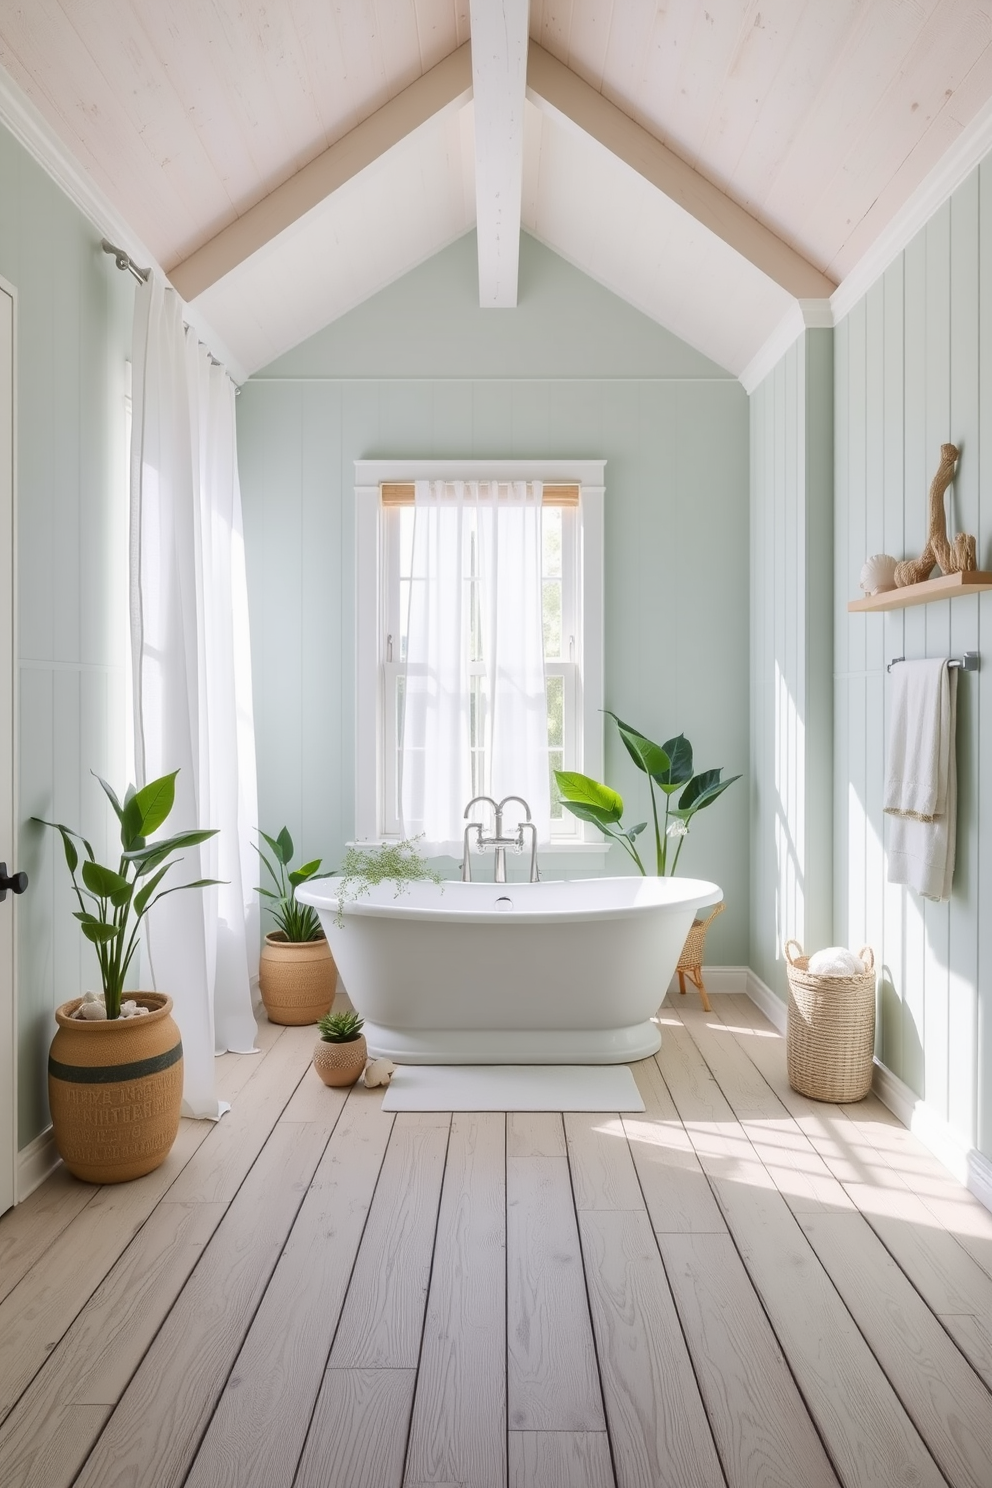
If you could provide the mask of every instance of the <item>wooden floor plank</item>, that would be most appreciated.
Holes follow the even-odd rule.
[[[725,1481],[647,1212],[586,1209],[579,1211],[579,1224],[618,1488],[714,1488]]]
[[[394,1120],[373,1094],[358,1087],[350,1093],[320,1161],[186,1480],[187,1488],[282,1488],[292,1482],[374,1195]],[[344,1101],[345,1091],[333,1092],[335,1106]],[[293,1130],[293,1123],[280,1121],[276,1130]]]
[[[730,1235],[660,1234],[658,1242],[729,1487],[750,1488],[755,1484],[793,1488],[837,1488],[837,1479]]]
[[[937,1488],[945,1481],[786,1203],[759,1162],[740,1129],[717,1084],[700,1069],[702,1060],[691,1038],[666,1039],[657,1059],[703,1167],[712,1180],[732,1236],[844,1488],[892,1488],[896,1485]]]
[[[800,1225],[953,1488],[988,1488],[992,1463],[992,1397],[899,1268],[878,1241],[861,1215],[856,1214],[802,1215]]]
[[[505,1488],[507,1475],[506,1392],[505,1117],[500,1113],[458,1113],[453,1118],[439,1216],[434,1261],[404,1480],[409,1488],[426,1484],[465,1483],[477,1488]]]
[[[419,1357],[450,1124],[423,1123],[414,1113],[398,1114],[382,1169],[381,1182],[370,1213],[329,1360],[330,1368],[361,1369],[399,1368],[416,1369]]]
[[[644,1200],[619,1114],[565,1113],[564,1121],[576,1208],[644,1210]]]
[[[154,1172],[132,1182],[98,1188],[91,1202],[65,1227],[37,1265],[31,1269],[0,1305],[0,1421],[5,1418],[29,1383],[164,1195],[169,1191],[193,1154],[215,1131],[204,1122],[182,1122],[175,1145],[163,1164]]]
[[[323,1382],[306,1447],[292,1488],[400,1488],[416,1376],[414,1370],[398,1369],[357,1370],[337,1369],[329,1371]]]
[[[62,1232],[91,1201],[99,1190],[96,1186],[80,1183],[59,1163],[53,1173],[26,1199],[0,1217],[0,1302],[10,1293],[14,1287],[43,1256]]]
[[[158,1206],[68,1330],[0,1428],[0,1483],[15,1482],[24,1464],[39,1454],[47,1462],[45,1488],[59,1488],[72,1482],[112,1410],[224,1214],[224,1205],[178,1205],[164,1202]],[[78,1411],[81,1405],[102,1407],[98,1410]]]
[[[622,1123],[646,1205],[656,1233],[726,1233],[726,1225],[654,1059],[647,1059],[632,1067],[645,1107],[643,1115],[623,1115]]]
[[[718,1083],[723,1094],[756,1153],[794,1213],[853,1209],[852,1201],[749,1057],[715,1013],[706,1014],[697,1008],[680,1009],[680,1017]]]
[[[208,1163],[196,1165],[179,1177],[170,1198],[177,1202],[231,1202],[247,1171],[308,1069],[312,1055],[313,1029],[308,1027],[286,1027],[265,1057],[250,1067],[251,1075],[231,1110],[212,1129]]]
[[[511,1431],[600,1432],[606,1429],[567,1156],[507,1156],[507,1374],[508,1420]],[[524,1144],[513,1136],[517,1118],[508,1115],[510,1154]]]
[[[509,1488],[615,1488],[615,1480],[606,1432],[544,1432],[511,1430],[509,1437]]]
[[[156,1488],[178,1488],[183,1482],[327,1142],[326,1130],[319,1124],[278,1124],[233,1202],[191,1278],[139,1367],[77,1479],[78,1488],[123,1488],[127,1485],[154,1483]]]

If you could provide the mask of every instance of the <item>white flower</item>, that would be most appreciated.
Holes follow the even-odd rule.
[[[672,837],[683,837],[688,835],[688,825],[681,819],[676,819],[671,823],[667,829],[667,836]]]

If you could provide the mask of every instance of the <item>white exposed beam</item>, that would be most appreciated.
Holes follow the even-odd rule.
[[[588,134],[797,299],[826,299],[832,294],[836,284],[780,238],[588,84],[535,43],[531,41],[527,66],[527,96],[536,106]]]
[[[529,0],[470,0],[470,14],[475,140],[476,184],[480,307],[514,307],[517,302],[524,135],[524,111],[527,74]]]
[[[472,93],[472,64],[469,42],[465,43],[296,173],[170,271],[170,281],[187,302],[193,300],[437,114],[468,102]]]

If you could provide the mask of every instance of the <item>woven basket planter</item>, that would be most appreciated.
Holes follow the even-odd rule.
[[[790,940],[785,947],[789,988],[787,1027],[787,1059],[789,1084],[798,1092],[813,1099],[836,1103],[859,1101],[866,1096],[872,1084],[876,1002],[876,979],[873,950],[864,946],[859,954],[866,967],[865,973],[848,978],[824,976],[808,972],[808,959],[796,941]]]
[[[367,1060],[367,1044],[363,1034],[356,1039],[343,1042],[334,1042],[322,1039],[318,1040],[314,1048],[313,1059],[314,1068],[325,1085],[336,1087],[352,1086],[363,1073]]]
[[[268,1018],[273,1023],[296,1026],[316,1023],[330,1008],[335,996],[337,973],[326,938],[304,942],[289,942],[281,931],[266,935],[260,958],[259,987]]]
[[[160,1166],[170,1150],[178,1132],[183,1085],[182,1044],[178,1027],[171,1017],[172,999],[162,994],[134,993],[134,1001],[150,1009],[148,1016],[120,1020],[77,1020],[71,1017],[82,999],[74,999],[56,1009],[57,1030],[49,1054],[48,1089],[56,1145],[64,1164],[78,1179],[97,1184],[118,1183],[139,1177]]]

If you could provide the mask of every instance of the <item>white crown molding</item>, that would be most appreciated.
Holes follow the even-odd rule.
[[[833,328],[834,322],[831,299],[796,299],[770,336],[739,375],[739,381],[750,396],[791,347],[807,329]]]
[[[946,152],[863,256],[841,282],[831,297],[835,325],[844,318],[988,153],[992,147],[992,101],[990,99],[963,130],[956,141]]]
[[[16,1198],[18,1203],[23,1202],[50,1174],[61,1160],[55,1144],[53,1128],[49,1128],[17,1153]]]
[[[141,268],[148,267],[168,282],[168,277],[151,252],[74,157],[37,108],[6,70],[0,66],[0,121],[97,231],[121,247]],[[218,361],[222,362],[234,381],[239,384],[247,380],[248,372],[200,312],[186,304],[183,317]]]

